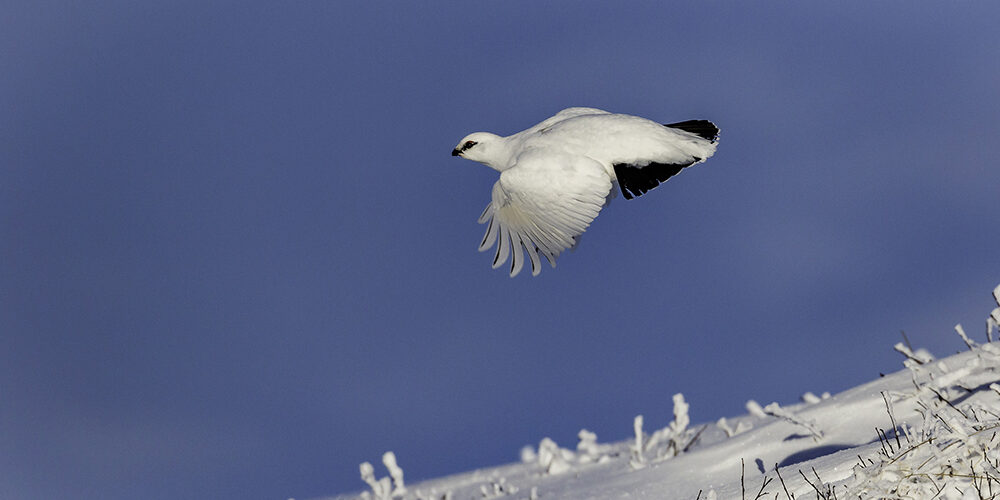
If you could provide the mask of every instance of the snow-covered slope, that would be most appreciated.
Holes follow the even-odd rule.
[[[1000,498],[1000,342],[978,345],[957,325],[956,330],[968,351],[937,361],[929,354],[898,343],[894,348],[906,358],[901,371],[832,396],[804,395],[802,404],[786,407],[748,403],[748,415],[691,427],[682,394],[674,395],[674,420],[663,429],[646,429],[642,417],[636,417],[634,440],[600,445],[592,433],[580,430],[580,441],[573,450],[561,448],[549,439],[543,440],[537,449],[522,449],[522,462],[407,485],[394,455],[387,453],[382,461],[390,475],[377,480],[372,464],[361,464],[361,475],[371,490],[337,499],[475,499],[508,497],[512,499],[649,499],[942,498]],[[986,340],[992,340],[1000,315],[999,307],[988,316]],[[1000,286],[993,293],[1000,307]]]

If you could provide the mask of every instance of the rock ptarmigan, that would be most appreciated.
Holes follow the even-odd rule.
[[[492,188],[492,200],[479,218],[479,223],[490,223],[478,250],[485,251],[499,240],[493,262],[494,270],[511,258],[510,277],[516,276],[524,267],[522,248],[527,252],[533,276],[541,271],[539,252],[554,266],[560,253],[573,246],[614,193],[613,186],[617,183],[626,200],[642,195],[687,167],[704,161],[715,153],[719,130],[710,120],[695,120],[662,124],[640,117],[614,113],[592,108],[575,107],[566,109],[528,129],[506,137],[478,131],[463,138],[453,150],[452,155],[480,162],[500,172],[500,178]]]

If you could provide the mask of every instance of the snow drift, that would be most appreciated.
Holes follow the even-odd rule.
[[[980,499],[1000,497],[1000,344],[992,343],[1000,321],[1000,285],[992,292],[999,306],[988,315],[984,345],[972,340],[959,324],[955,329],[968,351],[936,361],[929,352],[900,343],[893,347],[904,357],[904,370],[832,396],[807,393],[800,404],[784,407],[774,403],[763,406],[749,400],[746,415],[691,427],[684,395],[674,395],[674,419],[665,427],[648,432],[641,414],[633,422],[634,437],[623,442],[599,444],[594,433],[582,429],[575,449],[562,448],[550,439],[522,450],[520,463],[479,470],[405,486],[402,468],[391,451],[382,456],[388,475],[377,480],[373,464],[360,464],[361,476],[370,490],[336,499],[374,499],[453,500],[501,498],[522,499],[756,499],[763,498],[788,499],[911,498]]]

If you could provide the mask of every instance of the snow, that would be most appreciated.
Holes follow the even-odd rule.
[[[446,500],[494,498],[564,500],[626,498],[630,499],[881,498],[930,498],[959,499],[1000,498],[1000,343],[974,343],[959,325],[955,330],[966,351],[937,361],[926,351],[899,344],[893,347],[904,356],[902,370],[832,396],[805,394],[800,404],[783,407],[774,402],[763,407],[749,400],[746,415],[691,427],[683,394],[674,395],[674,420],[652,434],[644,430],[645,419],[640,415],[633,421],[634,438],[616,443],[599,443],[596,434],[581,429],[575,452],[545,437],[537,448],[521,449],[521,462],[434,479],[403,487],[403,472],[391,451],[382,457],[390,477],[376,479],[371,464],[361,464],[361,475],[371,490],[332,498],[339,500],[367,499]],[[991,340],[996,329],[998,309],[988,313],[986,339]],[[993,293],[1000,307],[999,286]]]

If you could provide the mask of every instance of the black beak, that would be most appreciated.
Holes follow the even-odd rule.
[[[461,151],[460,150],[456,148],[457,149],[453,149],[453,150],[451,153],[452,156],[460,156]]]

